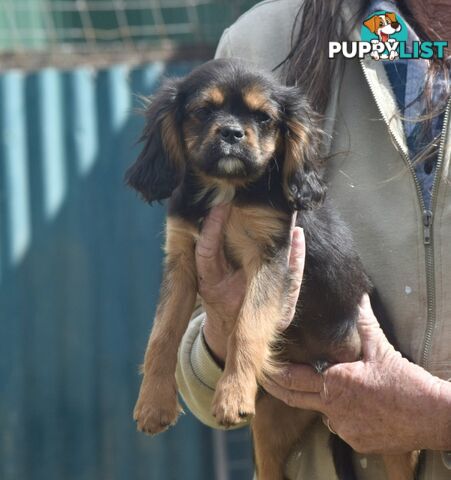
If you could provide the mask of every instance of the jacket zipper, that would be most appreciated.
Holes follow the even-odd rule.
[[[427,369],[428,365],[433,332],[436,321],[436,309],[435,300],[436,296],[435,287],[435,276],[434,253],[433,242],[432,244],[434,210],[442,168],[444,153],[444,147],[450,112],[451,103],[451,99],[449,100],[445,111],[436,166],[436,171],[434,177],[430,203],[430,210],[426,209],[420,184],[414,168],[408,156],[402,148],[391,126],[382,109],[374,90],[374,87],[369,77],[362,58],[360,61],[364,75],[378,109],[386,124],[390,132],[396,146],[413,176],[420,208],[422,213],[423,221],[423,240],[425,251],[426,279],[427,297],[427,320],[421,360],[420,365]]]
[[[433,331],[435,327],[436,319],[435,292],[435,274],[434,255],[432,239],[433,229],[433,213],[435,209],[443,163],[445,140],[448,126],[451,103],[449,99],[444,115],[437,160],[436,170],[433,182],[431,197],[430,211],[424,211],[424,222],[426,258],[426,265],[428,292],[428,317],[422,355],[421,364],[426,370],[429,365],[429,357],[432,341]]]

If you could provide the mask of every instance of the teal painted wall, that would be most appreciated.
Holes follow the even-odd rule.
[[[133,109],[139,106],[134,93],[148,94],[155,90],[162,74],[183,74],[193,66],[186,64],[171,65],[154,64],[131,70],[124,66],[115,66],[103,71],[82,69],[66,72],[50,69],[27,75],[16,70],[0,74],[0,480],[153,480],[172,479],[197,480],[214,478],[212,432],[188,414],[182,417],[175,428],[155,438],[136,433],[131,414],[139,385],[138,366],[142,358],[158,294],[161,274],[161,250],[164,207],[148,207],[123,185],[123,172],[138,152],[135,143],[143,123]],[[230,450],[242,463],[232,479],[250,478],[248,442],[241,432],[239,452],[234,441]]]

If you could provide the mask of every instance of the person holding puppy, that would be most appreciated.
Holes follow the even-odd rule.
[[[321,412],[322,420],[312,425],[287,462],[286,474],[289,479],[336,479],[328,442],[331,430],[354,448],[354,469],[359,480],[380,480],[387,477],[379,454],[425,450],[419,469],[419,479],[443,480],[451,478],[451,392],[451,302],[447,293],[451,278],[451,182],[449,168],[451,156],[449,60],[390,62],[327,57],[329,41],[359,40],[361,25],[373,11],[387,10],[405,19],[410,38],[448,40],[451,22],[451,6],[437,0],[429,2],[427,7],[419,0],[388,1],[312,0],[303,4],[298,0],[266,0],[253,8],[222,34],[216,57],[241,57],[269,70],[274,69],[286,83],[302,85],[316,109],[324,115],[324,128],[330,136],[324,172],[329,185],[328,194],[353,232],[356,246],[389,318],[400,350],[413,361],[406,360],[388,341],[378,323],[367,296],[361,299],[359,329],[363,345],[363,357],[359,362],[333,365],[321,376],[308,365],[291,365],[264,385],[265,390],[291,406]],[[191,411],[207,425],[218,427],[211,415],[211,402],[227,351],[227,340],[244,297],[245,280],[242,271],[233,271],[227,263],[222,248],[222,227],[228,215],[228,206],[215,207],[205,221],[196,250],[199,291],[206,311],[192,321],[180,348],[177,380],[181,394]],[[298,279],[289,306],[293,310],[301,284],[305,247],[303,231],[295,228],[289,264]]]

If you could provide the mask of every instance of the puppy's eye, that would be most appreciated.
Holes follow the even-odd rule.
[[[208,118],[208,116],[212,114],[213,110],[211,107],[205,106],[206,107],[201,107],[196,109],[192,112],[193,116],[199,120],[204,120]]]
[[[263,124],[269,123],[271,121],[271,117],[266,113],[261,111],[258,111],[254,113],[254,117],[255,117],[258,123]]]

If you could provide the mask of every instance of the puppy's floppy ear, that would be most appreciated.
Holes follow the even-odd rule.
[[[386,17],[388,17],[392,23],[394,22],[398,22],[396,15],[394,12],[387,12],[385,13]]]
[[[284,93],[283,117],[285,150],[282,175],[284,193],[290,205],[296,210],[309,209],[323,201],[326,189],[324,182],[320,178],[318,171],[320,156],[320,147],[324,132],[319,128],[319,116],[312,110],[305,97],[297,87],[286,87]]]
[[[376,14],[365,21],[362,23],[373,33],[375,33],[377,29],[377,23],[378,17]]]
[[[125,175],[125,180],[127,184],[139,192],[147,202],[158,201],[169,197],[180,182],[183,176],[185,163],[183,145],[181,137],[181,130],[178,125],[178,112],[179,108],[178,87],[181,81],[172,79],[166,82],[153,99],[145,112],[146,122],[140,141],[144,144],[143,148],[135,163],[130,166]]]

